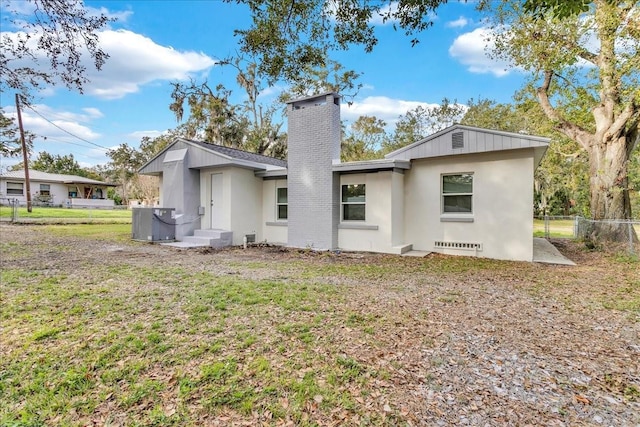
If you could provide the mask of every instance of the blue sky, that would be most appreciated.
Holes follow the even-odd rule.
[[[26,109],[23,114],[25,128],[36,134],[35,150],[63,155],[71,153],[83,167],[106,163],[105,149],[124,143],[137,147],[143,136],[156,136],[178,125],[169,109],[171,82],[207,79],[210,84],[222,83],[233,90],[232,101],[242,102],[242,90],[236,87],[234,69],[217,66],[216,61],[237,51],[237,39],[233,34],[234,29],[248,28],[251,18],[244,6],[217,1],[195,0],[167,1],[134,0],[102,1],[85,1],[87,7],[118,19],[99,35],[103,48],[111,57],[99,73],[88,66],[89,83],[83,95],[71,92],[62,86],[46,88],[35,97],[34,111]],[[374,115],[386,121],[391,129],[398,116],[419,105],[438,104],[444,97],[464,103],[469,99],[487,98],[509,103],[513,94],[522,84],[524,76],[487,57],[485,53],[489,33],[473,2],[453,2],[438,9],[433,26],[419,36],[421,42],[412,48],[409,38],[389,24],[377,23],[376,32],[380,44],[368,55],[358,46],[347,52],[337,52],[334,58],[345,66],[363,74],[359,81],[363,86],[352,106],[342,105],[342,117],[349,122],[361,115]],[[8,116],[15,115],[14,94],[2,93],[1,105]],[[266,92],[261,101],[268,104],[284,86],[280,85]],[[17,159],[0,159],[0,169],[16,163]],[[17,30],[3,25],[3,33]]]

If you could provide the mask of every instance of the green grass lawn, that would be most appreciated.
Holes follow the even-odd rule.
[[[97,226],[94,224],[64,224],[46,225],[42,226],[46,232],[59,237],[82,237],[92,239],[111,241],[131,242],[131,224],[125,223],[107,223]]]
[[[81,222],[85,221],[127,223],[131,223],[132,211],[127,209],[89,209],[42,207],[33,207],[30,214],[26,207],[18,207],[18,221],[33,222]],[[0,206],[0,218],[10,218],[12,214],[12,208],[8,206]]]
[[[574,237],[574,220],[554,220],[549,222],[549,227],[550,237],[557,238],[570,238]],[[545,224],[544,220],[534,219],[534,237],[545,237]]]
[[[413,416],[429,409],[423,397],[415,398],[416,390],[427,388],[437,393],[454,377],[429,377],[430,370],[447,363],[462,370],[465,365],[479,363],[484,357],[468,358],[468,344],[457,354],[454,337],[482,335],[485,320],[466,326],[477,317],[471,314],[478,304],[487,305],[479,313],[493,311],[498,300],[507,308],[521,300],[522,307],[553,302],[553,314],[566,311],[580,331],[592,331],[590,319],[615,318],[614,326],[627,316],[640,323],[640,285],[636,263],[612,258],[598,264],[561,270],[525,263],[443,256],[419,259],[371,255],[297,252],[223,251],[213,253],[173,251],[144,243],[131,242],[129,224],[2,226],[0,298],[0,426],[159,425],[163,426],[228,425],[365,425],[382,426],[419,425]],[[640,391],[625,377],[611,377],[622,384],[606,392],[621,401],[640,398]],[[510,317],[490,332],[493,349],[522,332],[509,326],[515,320]],[[521,345],[548,335],[546,322],[539,334],[527,316],[518,324],[526,328],[528,337]],[[447,360],[429,359],[428,353],[448,348]],[[540,352],[541,342],[534,341],[530,349],[518,349],[524,354]],[[552,354],[581,355],[555,346]],[[599,360],[588,360],[597,376]],[[521,405],[522,415],[532,411],[528,403]],[[456,393],[465,388],[461,384],[446,393]],[[572,402],[576,393],[570,388],[568,398]],[[584,338],[577,332],[566,336]],[[22,233],[22,241],[11,236]]]
[[[551,238],[574,238],[574,220],[549,220],[549,233]],[[534,237],[545,237],[545,224],[544,220],[534,219]],[[633,226],[637,235],[640,236],[640,223]]]

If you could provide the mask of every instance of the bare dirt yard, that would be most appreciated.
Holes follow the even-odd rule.
[[[358,253],[321,253],[267,246],[221,250],[181,250],[130,241],[123,225],[25,226],[0,225],[0,425],[170,425],[435,426],[455,425],[640,426],[640,263],[631,256],[585,251],[580,244],[565,239],[552,242],[578,266],[572,267],[435,255],[420,258]]]

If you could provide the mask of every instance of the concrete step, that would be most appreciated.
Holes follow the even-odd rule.
[[[234,232],[216,229],[203,229],[199,230],[195,230],[193,236],[184,236],[181,242],[183,246],[181,247],[205,247],[222,248],[231,245],[233,240],[233,233]]]
[[[185,236],[182,238],[182,242],[202,245],[203,246],[212,246],[212,242],[219,239],[207,237],[197,236]]]
[[[225,232],[225,230],[219,229],[199,229],[194,231],[194,236],[201,237],[220,238],[220,234],[224,232]]]
[[[220,247],[231,246],[233,239],[233,232],[219,229],[203,229],[199,230],[194,230],[194,237],[204,237],[212,239],[218,239],[220,242],[215,242],[213,247]]]

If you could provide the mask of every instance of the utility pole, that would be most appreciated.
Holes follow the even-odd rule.
[[[15,98],[20,136],[22,148],[23,160],[24,164],[25,182],[26,191],[27,209],[30,214],[32,211],[31,195],[29,174],[28,163],[28,152],[27,150],[22,121],[19,94],[15,93]]]

